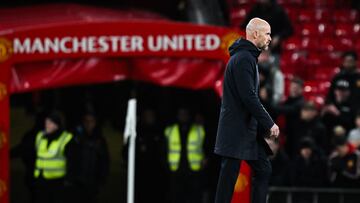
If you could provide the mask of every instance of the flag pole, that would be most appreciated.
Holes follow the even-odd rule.
[[[127,188],[127,203],[134,203],[134,198],[135,176],[135,163],[136,131],[136,105],[137,103],[136,98],[132,98],[128,100],[128,105],[126,118],[126,122],[124,134],[124,141],[125,145],[128,141],[128,169]]]

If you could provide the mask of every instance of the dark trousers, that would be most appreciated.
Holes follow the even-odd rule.
[[[201,182],[201,174],[199,173],[175,173],[177,174],[172,174],[170,178],[171,183],[170,186],[171,186],[170,191],[170,202],[173,203],[201,203],[202,191]]]
[[[64,183],[63,179],[51,180],[47,180],[40,178],[39,179],[35,181],[35,187],[34,202],[37,203],[65,203],[64,199],[65,193]]]
[[[267,155],[264,150],[263,147],[259,147],[258,160],[248,160],[246,161],[252,169],[252,174],[251,203],[266,203],[266,199],[268,190],[268,184],[270,176],[272,171],[271,164],[269,160]],[[234,189],[239,173],[240,165],[242,160],[227,157],[223,157],[222,160],[220,173],[216,192],[215,203],[230,203],[232,199]]]

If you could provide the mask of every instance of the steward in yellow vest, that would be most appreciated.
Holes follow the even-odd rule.
[[[67,165],[68,159],[66,155],[67,147],[72,139],[72,134],[63,130],[61,118],[58,114],[52,113],[45,118],[45,129],[36,135],[35,144],[36,157],[34,169],[35,191],[34,199],[36,203],[60,203],[65,202],[65,188],[64,181],[67,171]]]
[[[167,127],[164,132],[167,144],[167,160],[170,173],[170,202],[173,203],[196,202],[202,202],[203,185],[203,165],[205,158],[204,149],[205,131],[203,126],[192,122],[192,118],[189,110],[184,108],[179,108],[177,117],[178,122]]]
[[[167,158],[170,170],[174,172],[178,170],[180,164],[181,156],[181,151],[183,147],[186,148],[186,153],[187,151],[186,157],[189,167],[193,171],[200,171],[201,169],[204,158],[203,146],[205,137],[205,131],[203,127],[199,125],[195,124],[191,125],[187,137],[185,146],[182,146],[182,144],[179,126],[178,123],[170,126],[165,129],[165,135],[167,140],[168,150]]]

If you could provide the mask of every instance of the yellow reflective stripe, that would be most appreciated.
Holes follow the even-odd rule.
[[[60,146],[60,151],[59,151],[62,155],[64,152],[65,147],[72,138],[74,136],[70,133],[66,132],[63,133],[67,133],[66,134],[62,140],[61,139]]]
[[[204,127],[202,127],[198,125],[193,125],[189,133],[188,140],[188,145],[187,147],[188,151],[187,158],[188,156],[188,161],[192,170],[197,171],[201,169],[201,163],[204,157],[203,152],[203,145],[205,132],[203,128]]]
[[[168,144],[168,162],[172,171],[176,171],[178,169],[181,155],[181,145],[180,134],[178,125],[174,125],[167,127],[165,131],[165,134],[167,138]]]
[[[64,170],[66,165],[66,164],[65,160],[42,160],[38,159],[36,162],[36,168],[41,169],[56,168]]]

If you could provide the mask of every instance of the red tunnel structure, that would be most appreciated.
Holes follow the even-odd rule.
[[[242,35],[241,31],[218,27],[197,25],[170,21],[156,14],[134,10],[121,11],[68,4],[59,4],[7,9],[0,9],[0,158],[0,203],[9,203],[9,197],[9,98],[11,94],[27,92],[37,90],[75,85],[88,84],[125,80],[135,80],[144,81],[163,86],[173,86],[194,89],[207,89],[212,88],[220,94],[223,74],[228,57],[227,48],[236,39]],[[234,202],[249,202],[250,170],[245,164],[235,189]]]

